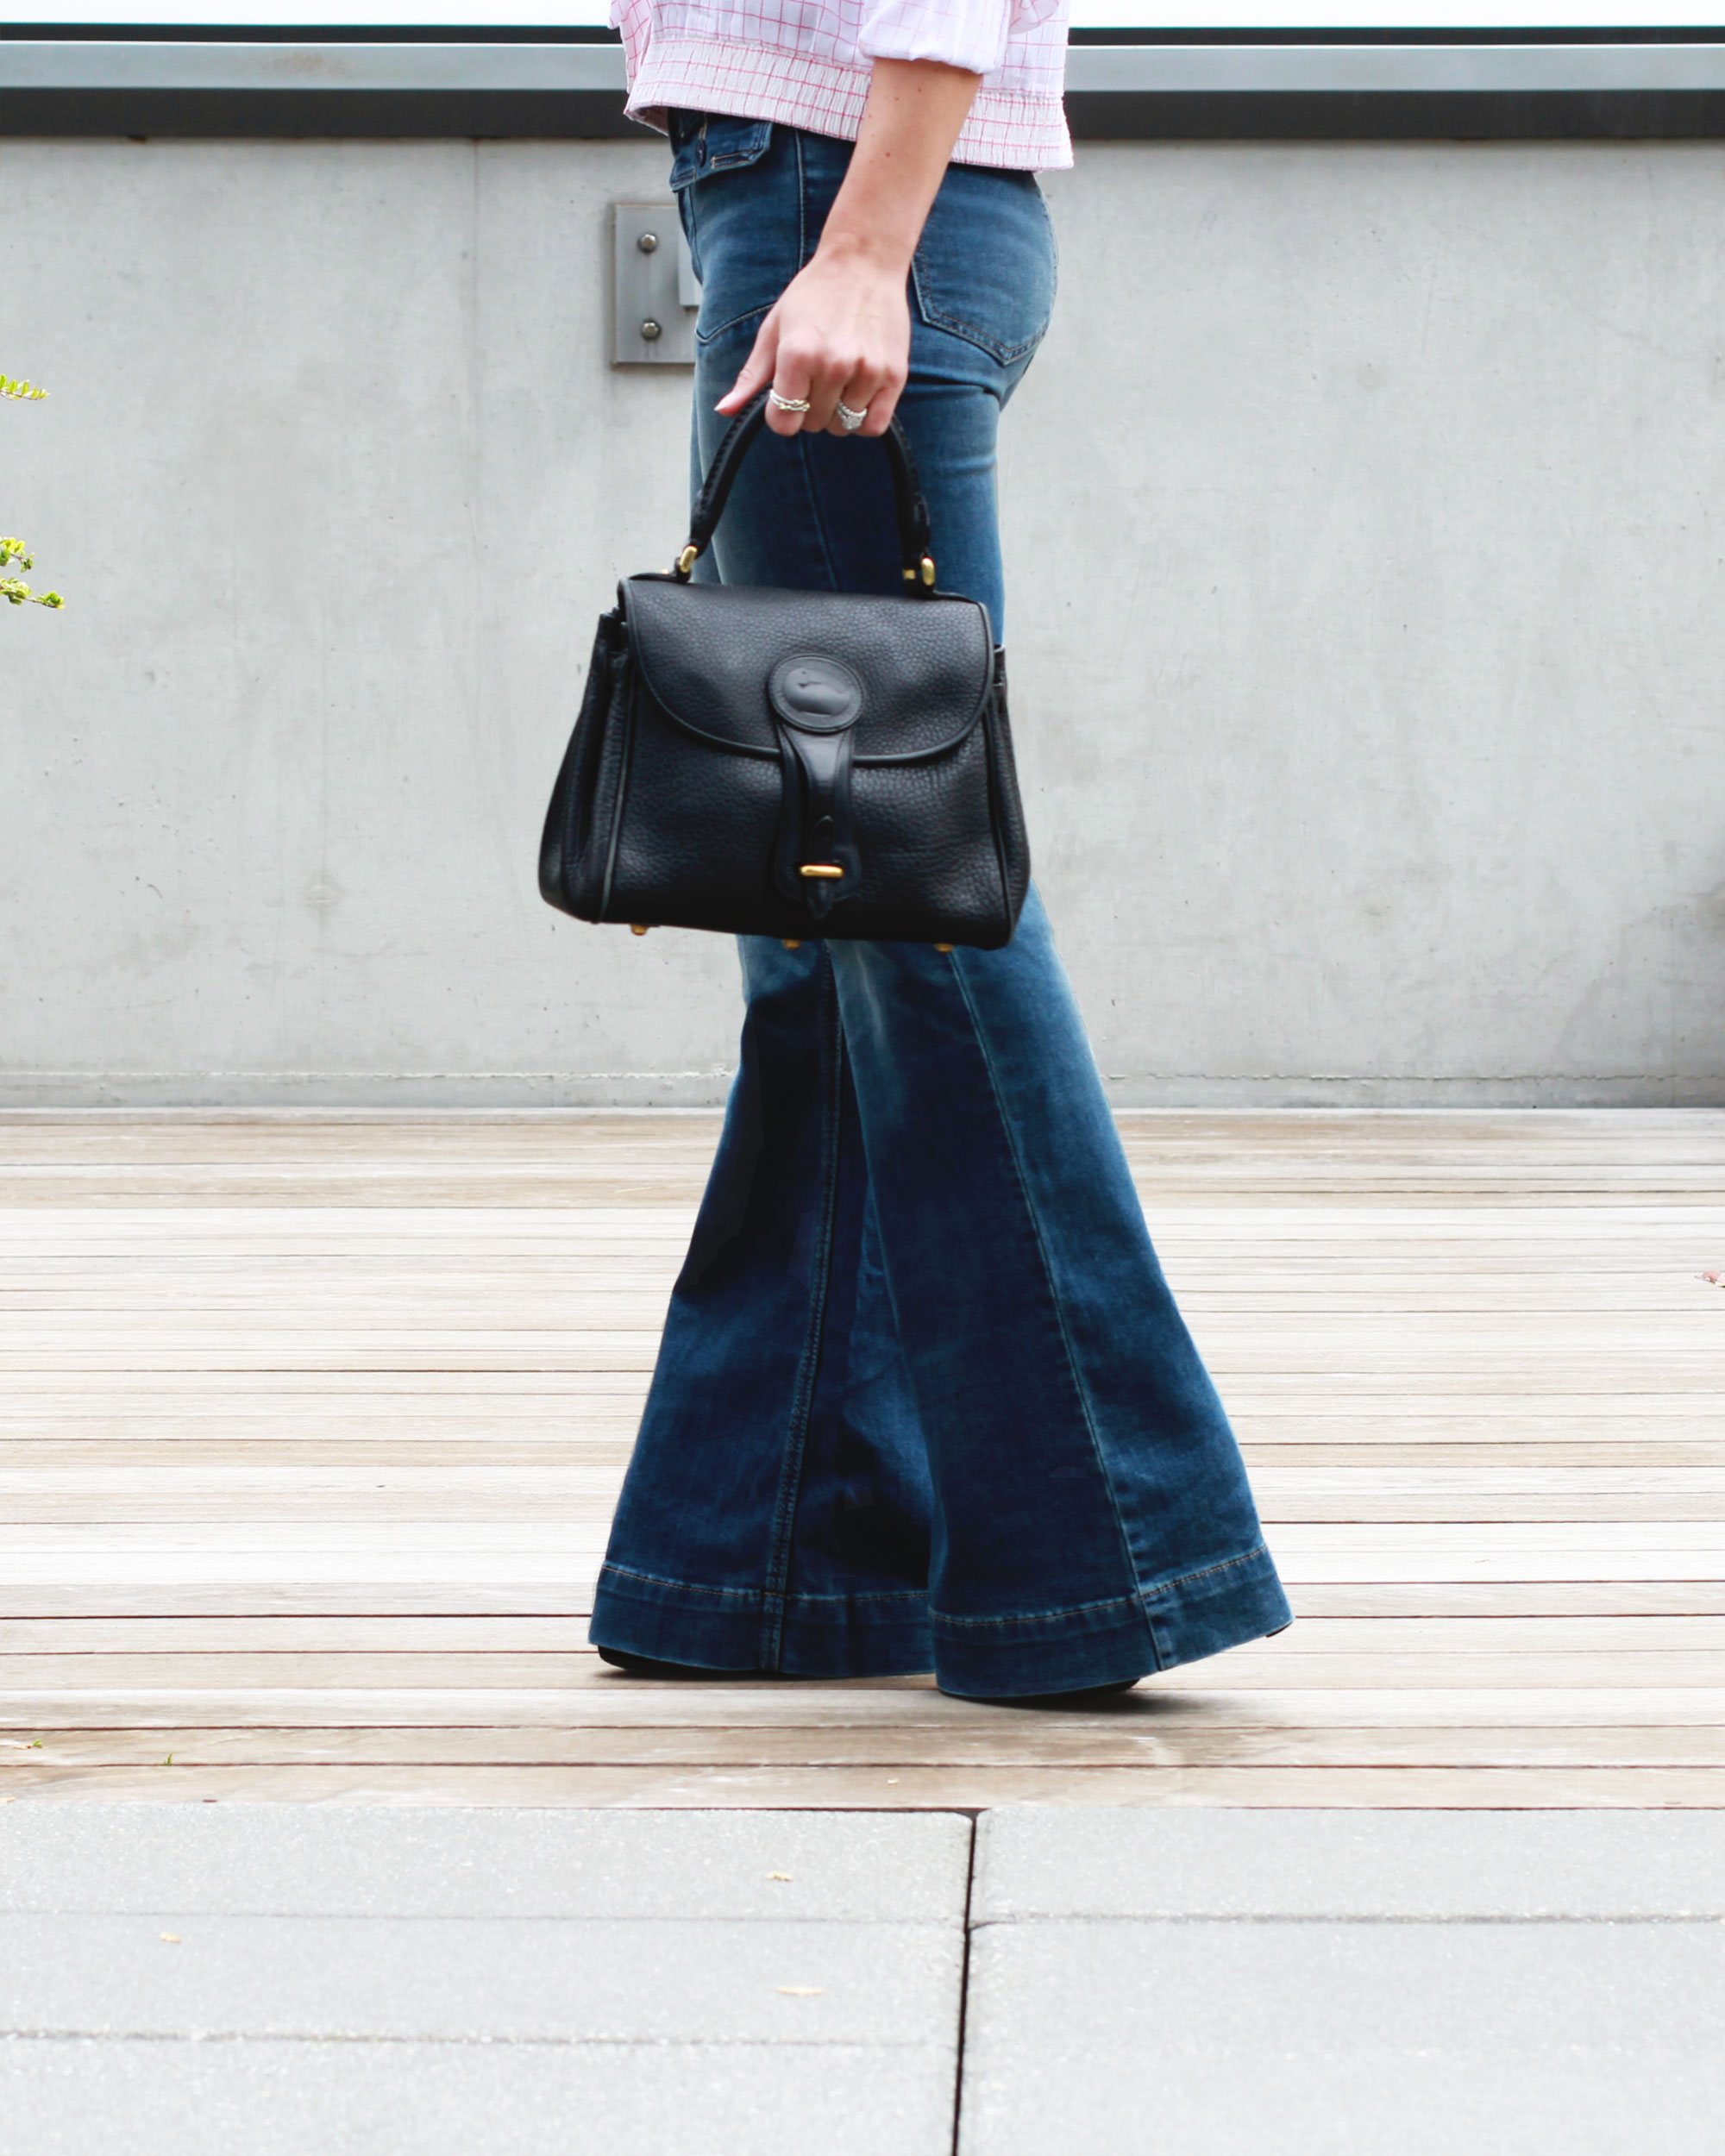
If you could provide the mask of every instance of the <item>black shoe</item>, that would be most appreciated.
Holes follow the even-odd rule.
[[[971,1703],[1034,1709],[1082,1708],[1127,1692],[1143,1680],[1137,1677],[1076,1689],[1038,1695],[972,1695],[951,1694],[947,1695],[968,1699]]]
[[[758,1675],[757,1671],[684,1664],[600,1647],[597,1651],[600,1659],[612,1666],[636,1677],[687,1681],[719,1680]]]

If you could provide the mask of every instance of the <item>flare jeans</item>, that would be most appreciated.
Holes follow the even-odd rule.
[[[1043,906],[1033,889],[1013,942],[1000,951],[846,942],[741,941],[746,1021],[718,1152],[679,1281],[594,1603],[596,1645],[692,1665],[831,1677],[929,1671],[948,1692],[994,1698],[1078,1689],[1167,1669],[1282,1627],[1290,1617],[1224,1410],[1164,1282]],[[928,498],[940,585],[983,601],[1000,636],[1004,608],[994,485],[997,419],[1043,335],[1054,298],[1053,241],[1039,190],[1029,174],[952,166],[930,215],[912,273],[912,376],[900,407]],[[753,120],[674,115],[674,181],[700,279],[693,461],[698,478],[725,423],[711,409],[740,370],[764,313],[812,253],[850,157],[849,143]],[[893,591],[900,576],[885,458],[875,443],[766,433],[746,461],[702,573],[732,583]]]

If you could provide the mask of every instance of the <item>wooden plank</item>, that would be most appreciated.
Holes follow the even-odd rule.
[[[28,1413],[0,1411],[0,1445],[22,1445],[36,1458],[44,1445],[234,1447],[280,1444],[329,1449],[346,1441],[411,1448],[460,1444],[571,1444],[618,1428],[631,1438],[646,1395],[644,1380],[633,1393],[581,1391],[550,1396],[500,1392],[489,1400],[470,1394],[300,1392],[294,1406],[228,1393],[190,1394],[154,1388],[126,1395],[39,1395]],[[1427,1451],[1436,1464],[1513,1467],[1523,1461],[1609,1466],[1711,1466],[1721,1457],[1722,1440],[1706,1434],[1713,1417],[1651,1418],[1634,1415],[1521,1416],[1510,1434],[1490,1418],[1412,1416],[1385,1422],[1375,1414],[1236,1413],[1233,1423],[1249,1459],[1355,1466],[1369,1485],[1375,1463],[1414,1464]]]
[[[14,1651],[0,1655],[0,1697],[52,1693],[61,1684],[86,1691],[185,1689],[311,1691],[325,1686],[339,1689],[418,1690],[551,1689],[588,1681],[574,1651],[561,1649],[416,1651],[235,1650],[216,1653],[89,1651],[72,1656]],[[1571,1647],[1520,1651],[1435,1646],[1423,1650],[1354,1647],[1297,1651],[1290,1634],[1287,1644],[1234,1649],[1224,1665],[1229,1686],[1249,1689],[1725,1689],[1725,1650],[1707,1647],[1603,1650]],[[1157,1691],[1214,1690],[1220,1673],[1199,1665],[1160,1674],[1152,1681]]]
[[[640,1727],[806,1729],[929,1723],[936,1729],[1000,1720],[1027,1729],[1042,1722],[1043,1712],[946,1700],[927,1682],[819,1685],[712,1681],[693,1685],[637,1683],[583,1670],[574,1665],[555,1685],[446,1688],[302,1686],[135,1685],[121,1689],[59,1683],[34,1691],[20,1686],[0,1695],[0,1731],[33,1738],[53,1729],[204,1727]],[[1716,1727],[1725,1716],[1725,1698],[1718,1688],[1667,1686],[1611,1690],[1602,1687],[1284,1688],[1220,1689],[1224,1671],[1212,1670],[1209,1691],[1158,1679],[1095,1719],[1111,1729],[1121,1717],[1168,1724],[1255,1727]],[[1076,1724],[1089,1710],[1064,1710]]]
[[[1486,1767],[1725,1766],[1725,1733],[1716,1728],[1409,1728],[1248,1730],[1205,1725],[1074,1730],[1045,1718],[1036,1727],[949,1727],[938,1733],[894,1725],[806,1729],[752,1726],[740,1739],[736,1729],[658,1726],[445,1728],[177,1728],[172,1730],[52,1731],[22,1756],[0,1738],[0,1767],[167,1766],[176,1772],[201,1765],[354,1764],[612,1766],[920,1766],[1114,1768],[1123,1766]]]
[[[555,1415],[511,1412],[492,1422],[483,1410],[461,1409],[441,1425],[420,1415],[331,1415],[321,1409],[285,1420],[222,1412],[198,1417],[148,1413],[137,1431],[128,1419],[105,1419],[92,1430],[71,1422],[27,1433],[0,1417],[0,1470],[26,1489],[30,1479],[53,1479],[59,1464],[86,1476],[110,1463],[122,1478],[137,1479],[146,1462],[189,1476],[274,1466],[284,1476],[348,1467],[360,1477],[374,1467],[431,1474],[441,1461],[457,1472],[496,1455],[505,1471],[532,1472],[549,1448],[562,1448],[570,1469],[628,1457],[635,1420],[582,1407]],[[1693,1491],[1716,1471],[1722,1448],[1715,1440],[1684,1436],[1634,1442],[1603,1437],[1567,1442],[1444,1438],[1423,1446],[1398,1442],[1394,1434],[1369,1442],[1346,1432],[1332,1440],[1246,1434],[1241,1443],[1259,1489],[1274,1476],[1327,1482],[1342,1478],[1416,1491],[1473,1485],[1484,1490],[1508,1488],[1512,1481],[1533,1489],[1573,1488],[1605,1492],[1643,1466],[1648,1480]]]
[[[1725,1769],[1650,1766],[1628,1768],[1164,1768],[767,1767],[618,1767],[427,1765],[177,1767],[170,1771],[131,1767],[0,1768],[0,1801],[221,1801],[662,1808],[973,1809],[1019,1803],[1181,1805],[1237,1808],[1719,1808],[1725,1806]]]
[[[337,1505],[348,1520],[505,1521],[536,1516],[583,1523],[611,1514],[621,1469],[606,1463],[590,1477],[561,1465],[547,1467],[536,1492],[527,1476],[499,1477],[502,1486],[437,1476],[434,1463],[419,1476],[393,1470],[386,1482],[345,1487],[330,1478],[239,1477],[231,1487],[129,1489],[118,1479],[86,1478],[76,1492],[57,1493],[45,1476],[34,1489],[12,1487],[0,1501],[8,1516],[22,1527],[100,1522],[122,1529],[154,1523],[194,1526],[266,1514],[276,1522],[315,1524]],[[1304,1495],[1267,1474],[1258,1481],[1259,1514],[1275,1545],[1294,1527],[1360,1525],[1566,1524],[1718,1524],[1725,1506],[1716,1495],[1685,1499],[1665,1491],[1630,1498],[1563,1494],[1543,1496],[1483,1492],[1468,1500],[1438,1494],[1352,1497],[1344,1491]],[[593,1446],[599,1453],[625,1449]]]
[[[630,1352],[656,1342],[665,1309],[665,1294],[629,1294],[565,1287],[554,1296],[504,1293],[423,1299],[415,1287],[410,1308],[399,1287],[361,1294],[286,1295],[279,1287],[221,1301],[194,1294],[99,1311],[88,1299],[14,1294],[0,1308],[7,1338],[46,1351],[81,1341],[109,1350],[225,1342],[309,1338],[376,1347],[448,1338],[483,1346],[511,1342],[530,1354],[540,1344],[574,1338]],[[1541,1357],[1639,1362],[1659,1354],[1725,1362],[1725,1300],[1688,1313],[1639,1312],[1619,1319],[1594,1311],[1351,1312],[1331,1313],[1319,1328],[1324,1348],[1412,1371],[1427,1368],[1432,1351],[1465,1350],[1482,1363]],[[1259,1310],[1220,1311],[1193,1300],[1193,1312],[1214,1355],[1233,1357],[1237,1367],[1304,1368],[1312,1354],[1314,1313],[1297,1313],[1298,1323]]]
[[[1725,1579],[1690,1582],[1628,1582],[1605,1580],[1574,1582],[1305,1583],[1290,1589],[1290,1599],[1299,1616],[1359,1619],[1475,1615],[1487,1619],[1587,1615],[1632,1618],[1659,1614],[1685,1616],[1725,1613]]]
[[[27,1587],[0,1583],[0,1617],[11,1621],[109,1620],[154,1623],[183,1618],[214,1621],[340,1619],[357,1622],[398,1618],[414,1622],[509,1617],[585,1622],[591,1603],[591,1583],[514,1581],[488,1588],[448,1582],[377,1582],[122,1584],[99,1580]],[[1433,1619],[1465,1614],[1495,1621],[1534,1616],[1682,1616],[1725,1614],[1725,1582],[1584,1582],[1295,1583],[1289,1594],[1298,1617]]]
[[[36,1702],[64,1687],[71,1693],[158,1694],[166,1689],[314,1693],[319,1689],[442,1694],[461,1687],[488,1693],[555,1688],[575,1682],[567,1651],[530,1654],[229,1653],[204,1658],[173,1654],[0,1657],[0,1695],[28,1720]],[[1228,1658],[1227,1681],[1240,1689],[1354,1691],[1402,1687],[1421,1690],[1541,1690],[1645,1688],[1651,1713],[1662,1690],[1725,1689],[1725,1654],[1704,1651],[1501,1654],[1359,1652],[1277,1657],[1242,1647]],[[1153,1681],[1163,1693],[1214,1690],[1219,1675],[1201,1670],[1166,1673]]]
[[[446,1651],[586,1651],[587,1645],[586,1619],[566,1614],[403,1617],[360,1614],[334,1619],[320,1615],[124,1618],[97,1615],[0,1620],[0,1654],[194,1653],[204,1658],[231,1651],[343,1651],[413,1653],[432,1658]],[[1692,1637],[1702,1645],[1725,1644],[1725,1626],[1715,1633],[1709,1620],[1642,1620],[1649,1645]],[[1522,1630],[1531,1645],[1559,1637],[1536,1620]],[[1589,1633],[1583,1619],[1584,1638],[1609,1645],[1618,1637],[1615,1626]],[[1338,1637],[1352,1636],[1352,1626],[1339,1628]]]
[[[406,1617],[585,1616],[591,1608],[591,1582],[520,1580],[474,1584],[459,1581],[215,1582],[116,1583],[97,1579],[60,1584],[0,1585],[0,1614],[8,1618],[72,1618],[91,1614],[149,1620],[175,1616],[328,1616],[359,1619],[392,1614]],[[1702,1581],[1690,1583],[1638,1582],[1295,1583],[1290,1591],[1296,1612],[1340,1616],[1477,1614],[1716,1614],[1725,1611],[1725,1583]]]
[[[570,1615],[416,1617],[355,1614],[336,1619],[317,1616],[65,1617],[0,1620],[0,1656],[68,1657],[68,1670],[89,1655],[129,1654],[146,1659],[162,1653],[214,1659],[235,1652],[417,1655],[431,1662],[447,1653],[586,1653],[588,1646],[586,1620]],[[1283,1653],[1460,1651],[1494,1655],[1676,1649],[1725,1652],[1725,1615],[1549,1615],[1314,1616],[1302,1613],[1296,1628],[1283,1636]]]
[[[231,1581],[186,1578],[178,1571],[166,1578],[118,1581],[97,1577],[50,1583],[13,1583],[0,1576],[0,1616],[9,1618],[100,1614],[147,1618],[172,1615],[352,1615],[455,1616],[589,1614],[593,1602],[593,1567],[585,1577],[546,1578],[519,1575],[504,1581],[415,1577],[397,1580],[282,1578]]]

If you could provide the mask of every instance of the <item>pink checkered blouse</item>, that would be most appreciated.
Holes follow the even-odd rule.
[[[1068,166],[1073,159],[1062,103],[1070,0],[613,0],[612,21],[623,34],[632,116],[662,130],[667,107],[770,120],[826,135],[856,139],[875,59],[931,60],[978,72],[985,78],[953,151],[955,161],[1032,171]]]

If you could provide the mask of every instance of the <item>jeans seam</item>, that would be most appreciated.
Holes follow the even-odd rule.
[[[1011,1121],[1005,1111],[995,1064],[985,1028],[961,966],[955,958],[948,960],[969,1014],[1015,1176],[1038,1255],[1045,1288],[1059,1332],[1069,1374],[1114,1524],[1120,1552],[1152,1654],[1160,1662],[1153,1626],[1144,1602],[1143,1583],[1081,1375],[1042,1231]]]
[[[1120,1610],[1141,1614],[1141,1598],[1137,1593],[1046,1612],[1026,1612],[991,1618],[957,1617],[932,1610],[930,1622],[938,1626],[978,1629],[1001,1628],[1019,1625],[1047,1625],[1063,1622],[1072,1618],[1109,1610]]]
[[[837,592],[840,587],[840,581],[821,507],[819,492],[810,462],[809,437],[806,432],[800,432],[797,438],[796,451],[805,487],[812,528],[830,588]]]
[[[688,1595],[757,1604],[762,1601],[762,1589],[726,1588],[654,1574],[606,1560],[599,1576],[602,1583],[609,1575],[619,1580],[631,1580]],[[812,1605],[829,1604],[845,1606],[888,1602],[915,1604],[926,1608],[926,1589],[894,1590],[861,1590],[833,1595],[787,1594],[782,1598],[787,1609],[794,1612]]]
[[[922,277],[920,251],[912,264],[919,310],[926,326],[969,343],[1006,368],[1028,354],[1034,354],[1046,333],[1046,323],[1030,338],[1010,344],[1003,344],[979,328],[935,306],[928,298]]]
[[[686,187],[674,193],[680,224],[689,249],[692,264],[698,283],[700,279],[700,254],[698,236],[698,221],[692,188]],[[699,335],[699,315],[697,315],[697,335]]]
[[[847,1607],[859,1603],[894,1602],[913,1602],[926,1607],[926,1590],[912,1589],[908,1590],[858,1590],[845,1594],[818,1595],[801,1593],[786,1595],[787,1608],[798,1609],[814,1605],[830,1604]]]
[[[1205,1579],[1270,1555],[1267,1545],[1261,1540],[1251,1550],[1233,1557],[1161,1581],[1141,1590],[1142,1598],[1148,1601],[1177,1590]]]
[[[1189,1585],[1268,1556],[1267,1546],[1261,1542],[1242,1555],[1159,1583],[1154,1589],[1141,1589],[1132,1595],[1067,1607],[1051,1611],[1020,1612],[997,1618],[960,1617],[931,1610],[931,1621],[934,1626],[979,1629],[1026,1624],[1051,1624],[1112,1609],[1133,1609],[1148,1619],[1147,1603],[1152,1599],[1166,1596]]]
[[[807,211],[807,177],[802,130],[796,130],[793,135],[797,179],[798,232],[798,272],[806,266],[809,258]]]
[[[772,303],[753,306],[709,329],[697,326],[696,342],[704,347],[710,347],[742,324],[755,319],[763,320],[771,309]]]
[[[811,520],[829,587],[836,591],[841,586],[810,460],[809,441],[806,433],[800,429],[796,441],[796,454],[809,506]],[[798,254],[799,269],[806,266],[808,257],[808,222],[807,182],[802,134],[799,129],[794,136],[796,160],[799,229]]]
[[[762,1599],[759,1589],[730,1589],[684,1581],[653,1574],[607,1560],[601,1568],[599,1578],[602,1584],[608,1575],[697,1595],[757,1603]]]
[[[819,1018],[822,1032],[822,1124],[818,1220],[812,1267],[808,1320],[794,1388],[785,1451],[770,1530],[763,1583],[760,1660],[762,1669],[777,1669],[781,1653],[788,1578],[807,1438],[821,1357],[836,1216],[843,1101],[843,1039],[830,959],[824,947],[819,962],[822,971]]]

